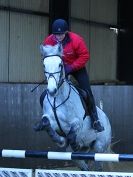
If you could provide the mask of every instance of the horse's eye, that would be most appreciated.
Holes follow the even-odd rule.
[[[44,64],[43,66],[44,72],[46,72],[46,68]]]
[[[59,68],[62,68],[62,63],[60,63],[59,66]]]

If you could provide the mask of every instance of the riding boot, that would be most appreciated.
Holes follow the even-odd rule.
[[[44,130],[44,126],[45,126],[43,122],[43,117],[39,122],[35,123],[34,128],[35,131],[39,131]],[[47,93],[46,89],[41,95],[40,98],[40,104],[43,109],[43,101]]]
[[[99,119],[98,116],[95,104],[94,98],[90,89],[90,91],[87,90],[87,108],[91,118],[92,124],[92,128],[94,129],[98,132],[102,132],[104,129],[104,128],[101,124]]]

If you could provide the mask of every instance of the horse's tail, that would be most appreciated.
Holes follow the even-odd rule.
[[[99,105],[100,109],[103,110],[103,100],[100,100]]]
[[[110,144],[107,149],[106,153],[113,154],[114,154],[112,146],[113,148],[113,146],[114,145]]]
[[[111,153],[114,154],[115,152],[113,150],[114,146],[121,141],[119,140],[111,143],[110,144],[107,149],[107,153]]]
[[[114,142],[109,145],[107,149],[106,153],[115,154],[114,150],[113,152],[113,147],[118,143],[121,141],[119,140],[116,142]],[[105,166],[107,166],[104,168],[110,171],[114,171],[115,167],[115,164],[112,162],[107,162],[106,164],[105,162]]]

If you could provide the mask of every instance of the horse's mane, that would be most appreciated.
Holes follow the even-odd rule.
[[[41,54],[43,57],[53,55],[57,55],[61,57],[63,56],[63,50],[62,45],[58,44],[54,45],[56,46],[48,45],[40,45],[40,50]]]

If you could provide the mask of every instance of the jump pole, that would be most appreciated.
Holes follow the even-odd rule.
[[[0,157],[5,158],[41,158],[55,160],[85,160],[102,161],[109,161],[113,162],[126,161],[133,161],[133,154],[114,154],[96,153],[89,153],[71,152],[59,152],[47,151],[43,151],[25,150],[16,150],[2,149],[4,150],[0,150]]]

